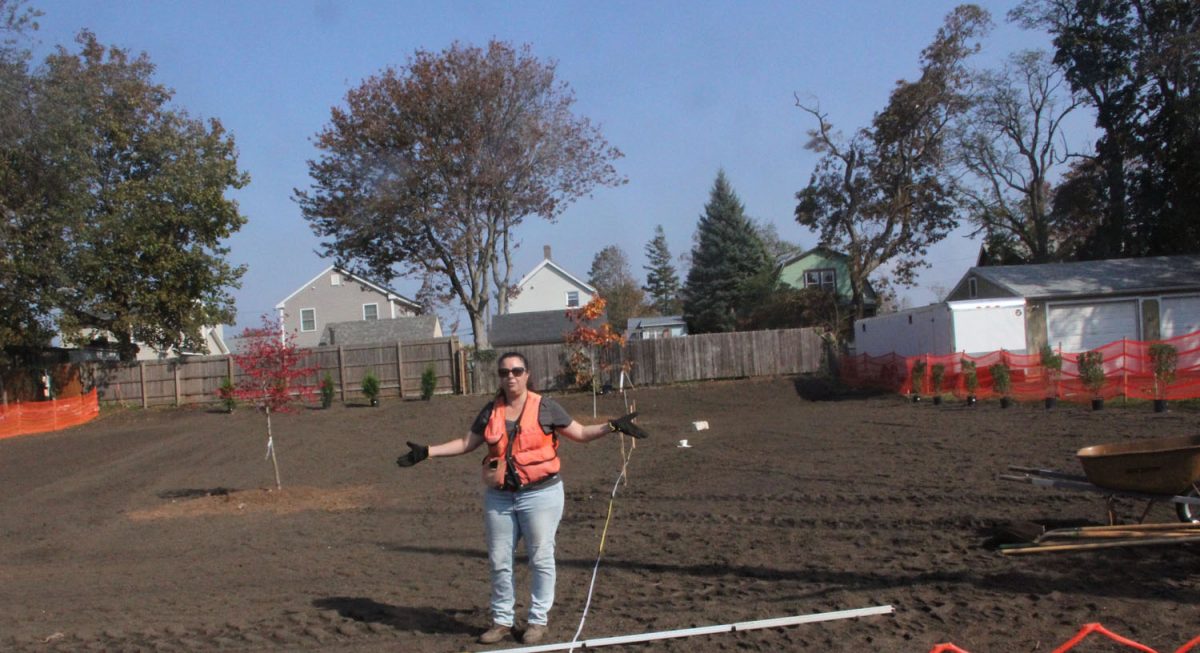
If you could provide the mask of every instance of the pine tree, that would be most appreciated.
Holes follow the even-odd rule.
[[[656,226],[655,237],[645,247],[645,252],[649,265],[642,267],[647,271],[646,285],[641,288],[649,294],[653,305],[661,315],[675,315],[681,310],[679,279],[667,243],[664,230],[661,224]]]
[[[726,332],[736,330],[739,317],[746,315],[761,297],[759,291],[773,271],[773,265],[752,223],[745,215],[743,206],[722,170],[718,174],[698,226],[697,243],[692,252],[692,263],[684,290],[684,315],[691,333]]]

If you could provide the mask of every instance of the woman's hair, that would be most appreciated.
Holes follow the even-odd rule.
[[[534,390],[532,379],[527,359],[521,353],[510,351],[502,354],[496,359],[498,367],[502,361],[508,358],[519,358],[523,367],[525,368],[525,374],[527,378],[527,383],[526,388],[531,391]],[[504,395],[504,389],[502,385],[498,390],[496,397],[499,398]]]

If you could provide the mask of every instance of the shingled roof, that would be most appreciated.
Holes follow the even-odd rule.
[[[370,344],[427,339],[439,336],[438,319],[436,315],[420,315],[378,320],[338,322],[328,324],[321,338],[321,345],[347,345]]]
[[[546,311],[524,312],[493,316],[492,325],[489,334],[490,345],[497,347],[560,343],[564,342],[568,333],[576,327],[574,321],[567,317],[564,309]],[[607,315],[587,323],[589,327],[596,328],[607,323]]]
[[[1116,294],[1130,294],[1143,292],[1182,291],[1200,289],[1200,256],[1162,256],[1152,257],[1041,264],[972,267],[959,285],[972,275],[1012,292],[1014,296],[1036,299],[1053,297]]]

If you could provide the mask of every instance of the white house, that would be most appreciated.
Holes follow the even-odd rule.
[[[1043,344],[1069,352],[1087,351],[1120,339],[1143,340],[1167,339],[1200,330],[1200,256],[1163,256],[1047,264],[972,267],[948,295],[948,300],[973,299],[1020,298],[1025,304],[1024,314],[1027,348],[1030,353],[1039,351]]]
[[[856,321],[854,328],[856,354],[880,355],[893,352],[907,356],[925,353],[939,355],[955,352],[980,353],[1002,349],[1018,353],[1037,354],[1046,343],[1056,350],[1073,353],[1087,351],[1124,339],[1144,341],[1166,339],[1200,331],[1200,256],[1166,256],[1062,263],[971,267],[949,294],[945,302],[913,310]]]
[[[508,314],[570,309],[580,307],[588,303],[596,294],[596,289],[551,260],[551,248],[547,244],[544,248],[544,259],[519,281],[517,295],[509,300]]]
[[[1025,304],[1023,299],[1002,299],[943,302],[913,309],[857,320],[854,325],[854,339],[855,353],[880,356],[892,353],[903,356],[912,356],[924,354],[943,355],[957,352],[975,355],[1003,349],[1016,353],[1025,353],[1026,346],[1024,312]]]
[[[335,266],[331,266],[301,286],[276,305],[282,330],[286,333],[296,333],[295,346],[302,348],[317,347],[320,343],[327,324],[345,322],[383,320],[416,315],[421,311],[419,304],[386,287],[340,269]]]
[[[684,336],[688,334],[686,322],[681,314],[670,316],[648,316],[628,318],[625,335],[628,340],[644,340]]]

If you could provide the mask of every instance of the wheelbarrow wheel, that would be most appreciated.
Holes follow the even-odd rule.
[[[1200,506],[1184,503],[1175,503],[1177,515],[1180,521],[1187,523],[1200,523]],[[1200,497],[1200,491],[1194,486],[1183,496],[1192,497]]]

